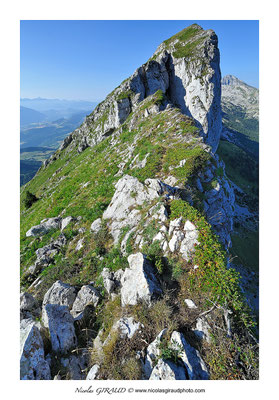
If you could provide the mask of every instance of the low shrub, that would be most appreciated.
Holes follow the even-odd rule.
[[[160,353],[160,358],[161,358],[165,360],[170,360],[175,363],[177,364],[181,355],[183,351],[184,350],[182,345],[175,341],[170,342],[168,341],[169,340],[163,339],[159,345]]]
[[[27,209],[31,207],[35,202],[39,200],[34,194],[27,190],[26,193],[24,201],[24,204]]]

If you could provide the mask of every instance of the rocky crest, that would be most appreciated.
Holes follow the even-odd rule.
[[[25,351],[22,360],[22,379],[132,379],[169,380],[231,379],[231,372],[236,379],[254,379],[257,373],[250,366],[251,353],[254,322],[239,286],[238,274],[227,263],[235,210],[234,188],[227,177],[224,164],[215,153],[220,138],[221,126],[219,54],[215,32],[192,25],[161,44],[148,62],[139,68],[101,103],[79,128],[67,137],[59,149],[22,191],[23,200],[27,189],[35,193],[37,200],[27,208],[22,206],[21,239],[21,307],[22,347]],[[33,341],[38,350],[33,358]],[[244,354],[235,355],[241,346]]]
[[[147,63],[138,68],[131,77],[126,80],[117,88],[100,104],[96,108],[80,127],[64,140],[61,149],[66,148],[73,140],[79,143],[78,151],[82,151],[89,146],[93,146],[111,134],[124,123],[130,113],[134,111],[142,100],[160,90],[167,96],[163,107],[170,103],[180,108],[181,112],[193,118],[200,129],[200,135],[205,138],[205,142],[211,146],[213,153],[217,149],[222,127],[220,106],[221,96],[220,85],[221,77],[219,63],[220,59],[217,36],[212,30],[204,31],[199,25],[194,24],[170,38],[161,44]]]

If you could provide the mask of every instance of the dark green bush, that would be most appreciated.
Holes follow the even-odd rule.
[[[24,204],[26,208],[30,208],[33,204],[35,202],[39,200],[34,194],[27,190],[25,199],[24,200]]]

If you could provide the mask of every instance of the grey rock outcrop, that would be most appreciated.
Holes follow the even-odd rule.
[[[61,222],[61,231],[63,231],[71,222],[75,220],[72,216],[68,216],[68,217],[63,218]]]
[[[85,371],[87,367],[88,363],[88,354],[84,353],[79,354],[77,355],[73,354],[66,358],[61,358],[60,362],[61,362],[62,366],[67,370],[67,378],[73,380],[84,380],[86,379],[86,375]]]
[[[93,223],[92,223],[90,228],[93,233],[96,233],[100,230],[102,226],[102,222],[101,218],[96,219]]]
[[[121,279],[123,275],[124,271],[120,269],[116,271],[112,271],[107,268],[104,268],[101,273],[101,278],[102,276],[103,280],[104,287],[108,294],[110,295],[114,292],[120,287],[121,283]]]
[[[206,340],[209,344],[211,341],[210,330],[211,330],[210,326],[206,320],[205,318],[201,317],[197,319],[197,320],[194,332],[196,334],[198,338],[202,340]]]
[[[32,275],[36,275],[43,269],[49,265],[54,259],[55,255],[57,255],[65,245],[67,241],[65,236],[66,235],[62,234],[55,240],[51,240],[51,241],[48,245],[44,246],[43,247],[36,250],[36,255],[37,257],[35,263],[28,269],[28,273]]]
[[[168,198],[175,197],[176,189],[156,179],[146,179],[143,185],[137,178],[125,174],[115,185],[116,190],[110,204],[103,214],[103,218],[110,220],[109,224],[113,238],[117,244],[122,228],[128,225],[131,229],[138,224],[141,218],[140,211],[135,207],[141,205],[145,202],[149,202],[164,194]]]
[[[183,219],[180,217],[171,221],[169,226],[169,230],[168,234],[171,238],[168,244],[169,248],[171,252],[180,252],[182,256],[186,261],[190,260],[192,255],[195,250],[195,246],[200,242],[198,242],[199,232],[194,225],[188,219],[183,227],[182,223]]]
[[[162,340],[165,336],[167,332],[167,329],[163,329],[158,335],[153,342],[148,345],[146,352],[146,356],[144,360],[143,367],[143,371],[144,379],[149,379],[152,372],[153,368],[155,365],[155,360],[159,358],[160,354],[159,346]]]
[[[73,305],[76,298],[76,289],[73,287],[58,280],[51,287],[46,293],[43,300],[42,315],[42,321],[45,326],[48,326],[47,320],[48,320],[45,309],[48,304],[53,304],[67,306],[70,310]]]
[[[62,218],[60,217],[56,217],[54,218],[50,218],[46,220],[40,221],[42,222],[38,225],[31,227],[26,233],[26,237],[34,236],[37,237],[42,236],[49,232],[51,230],[61,229],[61,224]]]
[[[33,319],[40,316],[41,312],[40,308],[36,300],[30,293],[26,292],[22,292],[20,295],[20,319]]]
[[[131,339],[134,335],[143,325],[138,322],[135,321],[133,317],[124,317],[119,320],[113,325],[112,330],[118,330],[120,337],[123,338],[127,337],[127,338]]]
[[[190,299],[185,299],[184,301],[188,308],[193,309],[197,309],[197,307],[195,303]]]
[[[51,378],[50,369],[48,364],[44,357],[44,352],[43,341],[39,329],[33,321],[29,319],[22,319],[20,326],[20,380],[50,380]]]
[[[123,276],[121,280],[121,302],[122,306],[129,305],[136,305],[139,301],[143,301],[150,305],[152,300],[159,296],[162,292],[158,281],[154,274],[154,271],[152,266],[145,255],[141,253],[137,253],[129,256],[128,258],[129,266],[124,272]]]
[[[183,362],[188,374],[190,380],[209,380],[209,374],[207,368],[198,351],[189,344],[185,339],[182,333],[174,331],[171,336],[170,340],[173,348],[177,350],[181,348],[184,350],[180,353],[180,357]]]
[[[74,348],[77,344],[77,339],[74,326],[74,319],[70,313],[68,307],[66,306],[55,304],[47,304],[45,307],[45,317],[44,324],[49,330],[51,343],[53,351],[63,353],[65,353]]]
[[[182,363],[176,364],[173,361],[160,359],[159,360],[157,364],[153,369],[151,374],[149,380],[186,380],[187,378],[185,370]]]
[[[81,250],[84,246],[84,238],[82,238],[78,240],[75,250],[77,251]]]
[[[76,318],[82,314],[86,306],[91,305],[95,307],[98,305],[100,298],[100,294],[97,289],[90,285],[84,285],[77,294],[71,310],[71,314]]]
[[[188,220],[187,220],[184,226],[184,231],[185,233],[183,241],[181,242],[180,253],[182,253],[182,257],[187,261],[191,258],[191,256],[195,249],[195,247],[199,242],[198,243],[199,232],[196,228],[194,224],[193,224]]]
[[[135,334],[140,333],[140,330],[145,327],[140,322],[136,322],[133,317],[127,317],[123,317],[116,321],[114,323],[105,339],[103,339],[104,330],[102,328],[93,342],[93,348],[94,352],[99,357],[100,363],[103,358],[103,347],[109,344],[114,334],[117,333],[121,339],[131,339]]]
[[[113,278],[114,276],[113,272],[108,269],[109,268],[104,268],[102,272],[101,271],[101,276],[103,279],[103,281],[104,287],[108,294],[110,294],[115,290],[116,286],[115,282]]]
[[[23,311],[31,311],[37,308],[38,306],[36,299],[29,293],[27,292],[22,292],[20,295],[20,310]]]
[[[154,54],[158,63],[167,65],[169,80],[168,90],[172,103],[178,104],[182,112],[194,118],[197,124],[201,129],[201,134],[205,139],[206,143],[211,146],[214,153],[217,149],[222,128],[220,101],[221,101],[221,76],[219,64],[220,58],[218,47],[218,40],[216,35],[212,30],[204,31],[196,24],[188,28],[195,27],[196,34],[192,42],[196,40],[196,43],[201,42],[201,45],[197,45],[199,53],[199,57],[185,57],[177,55],[176,47],[179,45],[178,40],[173,40],[168,46],[163,42],[158,48]]]
[[[148,62],[140,67],[126,80],[122,84],[106,97],[86,119],[82,125],[71,134],[71,138],[66,138],[61,149],[78,144],[78,151],[82,151],[89,146],[94,146],[111,134],[125,121],[131,112],[135,110],[140,102],[160,89],[167,97],[166,104],[176,104],[184,114],[193,117],[200,130],[201,135],[212,148],[214,153],[217,149],[222,127],[220,102],[221,98],[221,88],[220,57],[218,47],[218,40],[216,34],[211,30],[204,31],[201,27],[195,24],[189,27],[161,44]],[[178,47],[192,46],[192,53],[179,54]],[[193,35],[187,40],[183,40],[183,32],[192,29]],[[159,105],[153,105],[155,112],[159,110]],[[199,55],[194,57],[195,50]]]
[[[204,208],[207,219],[210,223],[222,242],[227,248],[231,247],[231,234],[233,231],[233,224],[235,212],[235,195],[233,187],[224,172],[225,170],[225,164],[215,155],[217,167],[216,168],[223,170],[223,176],[218,178],[215,188],[205,192]],[[203,181],[211,181],[211,175],[215,173],[216,169],[212,171],[210,168],[201,175]]]

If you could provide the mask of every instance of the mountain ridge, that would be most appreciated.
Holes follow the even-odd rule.
[[[36,352],[28,340],[22,342],[21,379],[191,379],[257,379],[257,341],[254,328],[256,324],[240,287],[239,277],[228,261],[234,217],[238,216],[233,185],[226,176],[225,165],[215,152],[219,142],[221,130],[221,80],[217,35],[211,30],[206,31],[194,24],[163,42],[150,59],[100,103],[83,124],[66,138],[60,147],[21,190],[21,328],[24,338],[32,331]]]
[[[110,134],[125,121],[130,112],[134,110],[138,103],[148,96],[160,90],[169,97],[170,101],[175,104],[185,113],[189,116],[193,116],[207,142],[212,145],[214,151],[216,150],[221,130],[220,99],[220,87],[217,83],[220,79],[218,40],[214,32],[209,30],[205,31],[197,24],[188,29],[184,30],[169,40],[162,43],[149,60],[134,72],[131,77],[124,81],[97,106],[93,113],[87,117],[85,123],[68,138],[67,142],[73,138],[81,142],[80,149],[97,144],[102,138]],[[200,57],[190,60],[196,51],[200,51]],[[187,56],[189,61],[185,65],[183,55]],[[199,76],[191,75],[195,68]],[[91,128],[94,127],[94,136],[90,135]],[[187,37],[186,44],[182,44],[185,36]],[[116,107],[112,112],[111,104]],[[206,48],[203,54],[200,50]],[[205,82],[205,76],[209,78]],[[214,90],[219,92],[213,93]],[[189,86],[189,90],[185,89]]]

